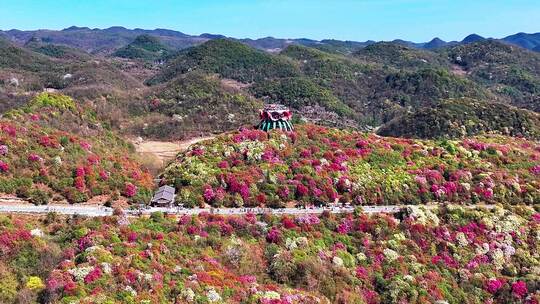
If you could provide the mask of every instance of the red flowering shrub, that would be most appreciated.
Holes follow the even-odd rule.
[[[89,150],[92,148],[92,145],[89,143],[85,141],[80,141],[79,144],[81,148],[88,151]]]
[[[216,195],[211,187],[212,186],[206,186],[203,194],[204,198],[207,203],[211,203],[214,199],[216,196]]]
[[[135,242],[137,240],[138,236],[139,235],[135,232],[129,232],[127,236],[128,241],[131,242]]]
[[[28,156],[28,160],[34,162],[38,162],[42,160],[40,156],[36,154],[32,153]]]
[[[501,289],[505,282],[504,281],[500,279],[494,278],[495,279],[490,279],[486,281],[485,286],[486,290],[492,294],[494,294]]]
[[[281,233],[277,228],[273,227],[268,233],[266,236],[266,240],[270,243],[276,243],[280,242],[281,238]]]
[[[308,195],[309,194],[309,190],[306,186],[302,184],[298,184],[296,188],[296,193],[298,198],[301,198]]]
[[[9,165],[3,161],[1,159],[0,161],[0,170],[1,172],[5,172],[9,171]]]
[[[74,180],[74,185],[76,189],[80,191],[84,191],[85,189],[85,181],[84,176],[77,176]]]
[[[291,229],[296,227],[296,225],[292,219],[286,216],[284,217],[283,217],[281,221],[283,225],[283,227],[287,229]]]
[[[532,174],[536,175],[540,175],[540,165],[536,165],[532,167],[531,168],[530,170]]]

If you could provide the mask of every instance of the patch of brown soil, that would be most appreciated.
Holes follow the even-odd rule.
[[[204,137],[198,137],[187,140],[170,142],[164,141],[151,141],[153,140],[139,142],[133,141],[137,152],[143,156],[150,156],[158,159],[161,164],[162,165],[171,160],[175,158],[177,154],[181,152],[186,150],[190,146],[201,141],[212,139],[215,137],[213,136],[208,136]]]
[[[454,75],[461,76],[465,76],[469,73],[467,71],[460,66],[455,64],[451,66],[451,71]]]

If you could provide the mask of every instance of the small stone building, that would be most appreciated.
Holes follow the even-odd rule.
[[[167,185],[164,185],[159,188],[155,193],[151,201],[151,205],[161,207],[166,207],[171,206],[174,204],[175,198],[175,188]]]

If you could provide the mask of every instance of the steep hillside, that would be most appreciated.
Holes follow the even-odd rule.
[[[4,40],[0,40],[0,101],[0,113],[22,106],[34,95],[45,90],[53,92],[57,91],[70,96],[92,108],[96,111],[101,121],[116,128],[120,128],[122,120],[129,120],[128,106],[140,98],[145,87],[140,79],[130,71],[125,71],[116,63],[103,58],[98,58],[67,47],[48,44],[44,44],[36,40],[24,47],[18,47]]]
[[[28,92],[36,91],[40,91],[45,87],[53,86],[61,81],[61,75],[65,75],[65,70],[59,60],[47,56],[15,45],[6,40],[0,38],[0,97],[2,101],[0,105],[0,111],[4,112],[8,110],[21,105],[28,100]]]
[[[523,136],[533,138],[540,138],[540,115],[534,112],[516,108],[505,104],[466,99],[452,99],[445,100],[430,108],[419,108],[411,112],[398,117],[381,127],[376,133],[385,136],[407,137],[418,138],[456,138],[484,133],[497,133],[515,136]]]
[[[473,33],[465,37],[461,42],[464,44],[466,44],[478,42],[486,40],[487,39],[477,34]]]
[[[45,204],[51,201],[61,201],[66,200],[71,203],[81,203],[97,196],[103,196],[101,202],[117,200],[120,196],[137,202],[148,199],[149,191],[153,187],[151,176],[129,155],[133,153],[133,148],[109,130],[102,128],[92,111],[80,107],[69,97],[62,95],[44,93],[37,95],[27,106],[8,112],[0,121],[0,192],[27,198],[35,204]]]
[[[540,181],[538,161],[540,154],[539,144],[523,139],[498,136],[472,137],[457,141],[427,141],[380,137],[375,135],[340,130],[311,125],[297,125],[295,134],[285,134],[277,131],[269,133],[255,130],[246,130],[220,136],[215,140],[199,144],[182,154],[162,172],[162,182],[176,186],[179,193],[177,201],[187,206],[208,204],[214,206],[257,206],[282,207],[288,205],[323,205],[335,202],[350,203],[354,205],[379,204],[415,204],[431,202],[455,202],[460,204],[483,203],[520,203],[537,204],[540,200]]]
[[[280,102],[293,107],[301,112],[307,106],[320,106],[329,111],[335,112],[346,117],[355,117],[353,111],[339,99],[328,89],[307,78],[303,77],[298,63],[287,57],[268,54],[249,47],[238,42],[223,39],[221,40],[214,40],[197,47],[181,51],[150,83],[162,82],[178,75],[182,75],[192,71],[199,71],[212,74],[217,73],[220,77],[237,81],[255,87],[243,86],[255,96],[273,102]]]
[[[0,38],[0,68],[5,69],[14,69],[34,72],[48,69],[53,70],[55,66],[53,61],[47,57],[16,46],[4,39]]]
[[[255,99],[216,77],[196,71],[184,74],[162,85],[152,87],[146,96],[143,103],[133,105],[141,115],[136,118],[139,122],[135,124],[136,133],[152,138],[175,139],[183,139],[204,134],[219,133],[234,130],[246,125],[250,127],[258,123],[258,110],[262,108],[262,102]]]
[[[60,90],[70,88],[76,89],[84,86],[84,90],[94,86],[124,89],[132,88],[139,85],[139,82],[129,75],[120,71],[110,63],[99,58],[94,58],[77,51],[62,46],[46,45],[35,42],[29,44],[28,48],[18,47],[7,41],[0,39],[0,71],[2,80],[13,78],[17,79],[11,86],[20,88],[22,92],[40,91],[47,88]]]
[[[455,75],[444,69],[431,68],[428,68],[406,73],[402,71],[388,74],[385,80],[385,90],[377,90],[376,94],[386,97],[404,106],[413,106],[414,108],[424,106],[435,106],[441,99],[461,97],[484,98],[488,97],[487,93],[481,86],[474,82]]]
[[[62,30],[31,30],[27,31],[17,30],[0,31],[0,35],[22,46],[34,37],[47,43],[64,45],[82,50],[89,53],[105,55],[110,55],[115,51],[127,45],[139,35],[149,35],[157,37],[168,47],[175,50],[182,49],[203,43],[209,40],[226,38],[236,40],[255,48],[269,52],[278,52],[292,45],[300,45],[343,54],[350,54],[368,45],[375,43],[375,41],[347,41],[332,39],[317,40],[304,38],[290,39],[267,37],[256,39],[246,39],[229,37],[219,34],[212,34],[206,33],[199,35],[189,35],[175,30],[163,29],[146,30],[138,28],[130,29],[118,26],[103,29],[72,26]],[[442,47],[481,41],[486,39],[476,34],[470,34],[461,41],[444,41],[438,38],[434,38],[428,42],[412,42],[401,39],[397,39],[392,42],[420,49],[436,49]],[[499,38],[499,40],[528,49],[533,49],[538,46],[540,33],[518,33],[505,37]]]
[[[134,41],[124,47],[119,49],[113,53],[113,57],[114,56],[131,59],[139,59],[151,61],[161,59],[168,55],[170,49],[166,46],[162,44],[159,38],[149,35],[141,35],[136,37]]]
[[[60,31],[48,30],[23,31],[17,30],[4,31],[3,34],[19,44],[22,45],[34,37],[39,39],[46,43],[62,45],[68,46],[83,50],[89,53],[107,55],[127,45],[140,35],[150,35],[159,37],[164,44],[175,49],[180,49],[198,44],[208,40],[208,39],[187,35],[180,32],[170,30],[162,29],[149,30],[137,29],[130,30],[123,27],[117,26],[104,29],[92,29],[85,27],[78,27],[74,26]]]
[[[335,96],[332,91],[317,84],[307,77],[293,77],[291,78],[283,78],[261,82],[254,86],[252,89],[256,97],[267,99],[272,102],[276,102],[290,106],[301,111],[306,107],[319,105],[328,110],[336,113],[341,116],[350,117],[355,117],[354,111]]]
[[[360,126],[369,125],[375,126],[392,118],[410,108],[435,105],[440,99],[451,97],[467,97],[486,98],[489,94],[480,85],[449,72],[441,57],[430,52],[414,50],[397,44],[387,43],[368,46],[366,51],[361,54],[357,53],[353,58],[330,54],[303,47],[291,46],[281,54],[299,61],[302,72],[313,82],[328,90],[339,100],[353,110],[353,117],[357,117]],[[424,62],[423,56],[433,62]],[[425,63],[425,65],[414,65],[418,62]],[[385,51],[375,51],[380,48]]]
[[[447,42],[444,41],[437,37],[435,38],[434,38],[430,41],[426,43],[423,47],[424,48],[430,50],[437,49],[442,47],[447,46]]]
[[[463,67],[467,72],[468,78],[486,87],[494,94],[498,96],[501,100],[516,106],[536,111],[540,111],[540,55],[517,47],[491,40],[487,40],[481,42],[458,46],[453,47],[443,51],[453,63]]]
[[[353,79],[361,73],[370,68],[370,65],[353,61],[348,57],[337,54],[333,54],[312,48],[301,46],[289,46],[279,54],[295,60],[297,62],[301,70],[306,76],[313,77],[318,77],[330,81],[336,80],[337,78],[346,79]]]
[[[165,32],[156,36],[140,35],[128,46],[119,50],[116,55],[128,58],[95,56],[60,45],[51,44],[42,38],[34,37],[23,48],[4,40],[0,44],[3,60],[0,59],[0,97],[7,101],[0,106],[6,110],[25,102],[35,93],[44,90],[58,90],[92,106],[103,121],[129,135],[176,139],[210,132],[217,129],[230,130],[256,123],[254,100],[282,103],[292,108],[296,118],[324,125],[365,130],[371,130],[407,113],[413,113],[422,108],[435,108],[444,99],[465,97],[485,102],[505,103],[512,106],[538,111],[540,88],[540,58],[538,54],[489,39],[430,51],[410,47],[401,42],[372,43],[351,55],[345,55],[336,50],[327,50],[315,41],[302,40],[308,47],[291,42],[279,53],[263,52],[238,41],[207,34],[208,42],[170,54],[162,35],[182,35]],[[248,105],[237,108],[249,114],[236,112],[229,96],[249,99]],[[208,78],[220,85],[210,85],[209,94],[190,95],[192,87],[208,87]],[[165,106],[155,109],[150,106],[150,100],[161,100]],[[220,113],[230,114],[235,119],[216,119]],[[118,28],[108,30],[122,37],[124,30]],[[192,110],[206,108],[209,114]],[[203,122],[198,128],[194,124],[199,118]],[[228,100],[222,104],[216,101],[220,98]],[[88,31],[76,28],[72,31]],[[187,106],[182,110],[181,102]],[[494,109],[503,110],[498,105]]]

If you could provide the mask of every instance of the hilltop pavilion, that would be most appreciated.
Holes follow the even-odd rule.
[[[292,117],[292,114],[288,107],[282,105],[276,104],[266,104],[264,109],[260,110],[260,115],[261,121],[258,126],[258,129],[265,131],[268,131],[272,129],[280,129],[284,131],[293,131],[293,127],[290,121]]]

